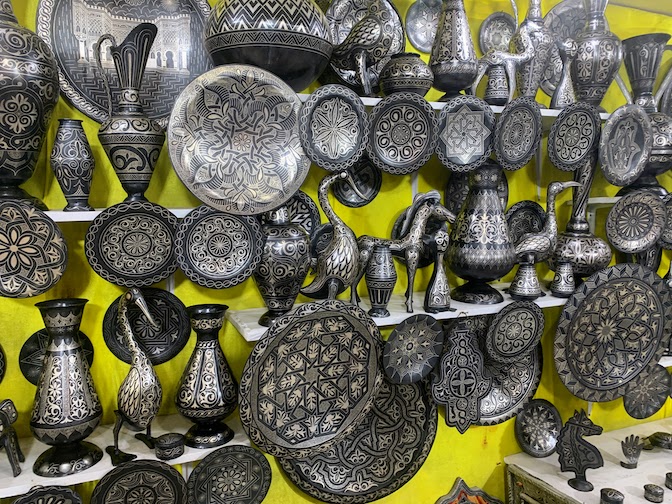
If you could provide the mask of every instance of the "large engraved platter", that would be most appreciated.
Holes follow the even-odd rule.
[[[598,109],[592,105],[584,102],[577,102],[564,108],[552,125],[548,139],[548,151],[549,159],[556,168],[565,171],[573,171],[597,150],[601,132],[601,117]]]
[[[308,158],[319,167],[329,171],[342,171],[350,168],[360,161],[364,153],[369,132],[369,118],[361,99],[355,92],[344,86],[336,84],[330,84],[321,87],[314,91],[302,106],[299,115],[299,127],[301,143]]]
[[[252,441],[269,454],[280,457],[304,458],[329,449],[351,433],[363,422],[372,406],[383,379],[383,372],[379,365],[382,349],[382,343],[378,329],[370,317],[358,307],[336,300],[304,304],[294,311],[279,318],[254,348],[243,370],[239,393],[241,423]]]
[[[185,306],[180,299],[170,292],[156,288],[143,288],[141,290],[149,311],[156,325],[151,324],[142,311],[134,303],[128,306],[127,317],[137,343],[145,353],[154,366],[166,362],[174,357],[187,345],[191,332],[190,320]],[[104,315],[102,329],[104,341],[108,348],[119,360],[131,364],[132,356],[123,333],[123,328],[118,320],[118,308],[121,296],[111,303]]]
[[[299,188],[307,175],[310,165],[299,140],[298,115],[301,103],[295,92],[279,78],[269,72],[247,65],[222,65],[201,75],[189,84],[176,101],[171,116],[167,133],[169,152],[175,171],[188,189],[203,202],[216,209],[238,215],[256,214],[276,208],[290,199]]]
[[[264,243],[260,225],[256,217],[231,215],[213,209],[206,205],[202,205],[189,213],[178,226],[176,238],[176,253],[178,264],[187,277],[194,282],[204,287],[216,289],[228,288],[239,284],[251,276],[261,260]]]
[[[491,107],[484,101],[473,96],[464,95],[450,99],[441,111],[439,115],[438,138],[436,144],[436,152],[442,164],[454,172],[467,172],[475,169],[482,165],[488,160],[493,149],[494,132],[496,125],[495,115]]]
[[[43,212],[20,202],[11,200],[0,203],[0,297],[22,298],[36,296],[45,292],[55,285],[61,278],[67,266],[68,252],[67,245],[60,228]]]
[[[651,122],[648,115],[643,108],[637,105],[625,105],[616,110],[605,123],[601,136],[599,146],[599,158],[602,171],[608,182],[617,186],[625,186],[635,181],[643,172],[648,162],[653,145],[653,132]]]
[[[151,118],[157,120],[165,129],[173,105],[180,92],[196,77],[210,68],[211,64],[202,42],[204,26],[211,9],[207,0],[40,0],[37,13],[37,33],[51,48],[58,64],[61,91],[77,109],[98,122],[102,122],[108,117],[108,100],[103,81],[95,61],[95,43],[102,34],[111,33],[120,43],[134,26],[143,22],[152,22],[158,26],[158,35],[144,73],[140,96],[144,111]],[[104,67],[113,92],[112,103],[118,103],[120,94],[118,77],[112,62]]]
[[[605,226],[607,238],[612,245],[619,251],[630,254],[641,253],[652,248],[660,239],[666,226],[667,216],[666,206],[662,199],[655,194],[645,189],[641,189],[629,193],[617,201],[608,214]]]
[[[325,452],[304,459],[280,458],[281,466],[290,480],[302,490],[320,501],[342,504],[356,504],[374,501],[390,494],[405,484],[417,473],[429,454],[436,434],[438,421],[437,407],[432,400],[426,382],[411,384],[394,384],[384,381],[371,411],[364,422],[347,437]]]
[[[114,468],[101,479],[96,486],[91,496],[91,504],[120,504],[141,503],[164,504],[187,504],[187,486],[181,474],[171,466],[163,462],[152,460],[143,459],[127,462]]]
[[[397,92],[382,99],[371,111],[369,139],[366,148],[369,159],[381,170],[394,175],[400,175],[409,174],[420,169],[431,157],[435,149],[438,122],[432,107],[424,98],[417,94],[405,92]]]
[[[90,265],[95,272],[109,282],[124,287],[142,287],[149,286],[167,278],[177,270],[177,263],[175,257],[175,237],[178,221],[174,214],[161,206],[146,201],[122,202],[108,208],[99,214],[92,222],[85,236],[85,254]]]
[[[565,385],[574,395],[584,400],[598,402],[609,401],[624,395],[627,384],[651,366],[655,366],[667,348],[672,328],[672,299],[665,283],[658,275],[647,268],[637,264],[617,264],[593,274],[580,286],[568,300],[561,314],[555,338],[554,355],[557,372]]]
[[[520,97],[515,99],[506,106],[498,118],[493,141],[496,157],[501,166],[506,170],[513,171],[521,168],[531,161],[532,157],[537,153],[541,141],[543,129],[542,118],[539,106],[534,99],[527,97]]]
[[[198,464],[189,477],[187,484],[189,504],[260,504],[264,499],[270,487],[272,474],[270,465],[262,453],[252,447],[237,445],[223,447],[209,454]]]

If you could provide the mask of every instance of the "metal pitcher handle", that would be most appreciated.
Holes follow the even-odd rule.
[[[627,105],[628,104],[632,104],[633,103],[632,99],[632,95],[628,89],[622,77],[617,73],[615,77],[615,80],[619,88],[626,100]]]
[[[116,39],[110,34],[102,34],[96,43],[94,49],[97,66],[102,76],[104,86],[108,100],[108,116],[105,120],[112,116],[112,96],[108,78],[102,65],[101,49],[103,41],[108,40],[116,47]]]
[[[659,88],[657,93],[655,95],[655,102],[657,107],[659,107],[663,96],[668,89],[672,83],[672,68],[667,74],[663,80]],[[668,45],[664,47],[664,51],[668,50],[672,51],[672,45]]]

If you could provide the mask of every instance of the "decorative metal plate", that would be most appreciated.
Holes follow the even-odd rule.
[[[490,325],[485,340],[485,346],[487,355],[496,361],[503,363],[510,363],[518,361],[523,357],[533,352],[540,341],[543,334],[545,323],[543,311],[536,303],[529,301],[516,301],[502,308]]]
[[[465,172],[473,170],[484,164],[488,160],[493,148],[494,132],[496,124],[495,114],[490,106],[483,100],[472,96],[462,95],[449,100],[439,114],[438,137],[436,145],[436,152],[442,164],[452,171],[457,172]]]
[[[650,417],[659,411],[664,405],[672,390],[672,378],[665,367],[657,364],[650,369],[640,374],[637,378],[628,384],[623,399],[626,412],[632,417],[638,419],[644,419]]]
[[[653,133],[650,119],[642,107],[635,105],[626,105],[616,110],[607,120],[602,131],[599,147],[599,159],[602,171],[608,182],[617,186],[625,186],[633,182],[643,173],[653,146]]]
[[[570,296],[561,314],[555,338],[554,355],[557,372],[565,385],[574,395],[587,401],[601,402],[613,400],[625,394],[626,386],[653,362],[657,363],[668,346],[672,327],[672,298],[664,280],[647,268],[637,264],[617,264],[593,274]]]
[[[543,131],[542,117],[538,103],[534,99],[527,97],[519,97],[507,104],[497,122],[494,137],[494,148],[497,160],[504,169],[512,171],[519,169],[526,165],[538,151]]]
[[[99,214],[91,223],[85,236],[85,255],[93,270],[104,279],[116,285],[129,288],[149,286],[167,278],[177,270],[177,263],[175,257],[175,237],[178,221],[174,214],[161,206],[147,201],[136,201],[117,204],[108,208]]]
[[[432,385],[432,396],[436,402],[446,406],[445,417],[446,424],[456,428],[460,433],[464,433],[470,425],[479,422],[481,401],[491,387],[491,378],[485,374],[483,356],[476,342],[476,333],[465,323],[458,321],[446,335],[447,347],[443,354],[439,363],[438,372],[433,376]]]
[[[610,211],[606,221],[606,234],[609,241],[616,249],[622,252],[631,254],[643,252],[656,244],[661,237],[666,226],[667,212],[666,206],[662,199],[655,194],[646,190],[638,190],[620,198]]]
[[[369,2],[358,0],[332,0],[325,14],[332,37],[334,47],[344,42],[354,26],[368,14]],[[386,27],[386,32],[391,39],[390,47],[387,51],[388,55],[396,54],[403,51],[406,43],[405,38],[403,24],[400,16],[392,1],[385,0],[381,3],[385,9],[389,23]],[[360,89],[361,85],[354,70],[348,70],[337,67],[331,62],[329,68],[344,82],[349,86]],[[391,57],[378,57],[375,64],[366,68],[374,88],[378,85],[380,72]]]
[[[515,19],[510,14],[503,12],[495,12],[487,17],[482,23],[479,30],[479,48],[484,55],[491,50],[495,50],[509,52],[509,44],[510,40],[517,29],[517,25]]]
[[[301,103],[295,92],[283,81],[271,73],[252,66],[232,64],[220,66],[201,75],[192,81],[180,95],[175,103],[167,130],[167,138],[170,156],[174,169],[187,188],[203,202],[216,209],[238,215],[251,215],[274,209],[289,200],[300,187],[308,173],[310,163],[300,144],[298,118]]]
[[[342,504],[356,504],[370,502],[391,494],[410,480],[421,467],[428,456],[435,438],[438,425],[437,406],[433,403],[426,382],[414,384],[394,384],[384,381],[375,400],[372,410],[362,424],[351,434],[326,452],[302,459],[284,458],[280,460],[282,468],[292,482],[309,495],[321,501]]]
[[[143,22],[152,22],[158,26],[158,34],[151,56],[144,73],[140,96],[144,111],[165,128],[175,100],[188,83],[211,67],[210,59],[202,44],[202,36],[206,20],[211,10],[207,0],[146,0],[141,2],[125,0],[40,0],[37,13],[37,33],[52,49],[59,67],[60,88],[67,99],[80,111],[100,123],[108,118],[108,101],[102,78],[95,62],[94,45],[100,36],[111,32],[119,44],[134,26]],[[114,66],[105,69],[113,92],[112,99],[114,104],[118,103],[120,94],[119,81]]]
[[[431,105],[422,97],[415,93],[397,92],[382,99],[371,111],[369,140],[366,147],[369,158],[379,169],[394,175],[400,175],[409,174],[421,168],[429,159],[434,152],[437,138],[437,119]]]
[[[668,249],[672,249],[672,194],[667,194],[663,199],[663,203],[665,204],[666,212],[666,224],[664,228],[661,236],[660,241],[663,246]]]
[[[285,204],[288,210],[290,222],[302,226],[311,237],[320,224],[320,215],[318,207],[311,197],[299,189]],[[267,223],[266,213],[259,216],[262,225]]]
[[[69,488],[64,486],[41,486],[33,489],[26,494],[19,497],[12,504],[82,504],[82,498],[75,492]]]
[[[456,215],[460,213],[463,204],[469,192],[468,173],[452,172],[449,175],[444,194],[444,206],[450,211]],[[497,190],[503,211],[508,206],[509,190],[506,174],[502,171],[498,184]]]
[[[59,227],[44,212],[21,202],[11,200],[0,203],[0,296],[14,298],[22,298],[40,295],[55,285],[61,278],[67,266],[68,254],[67,244]]]
[[[424,379],[434,368],[439,360],[442,350],[444,339],[442,325],[431,316],[422,314],[409,317],[393,329],[384,346],[383,353],[383,365],[387,376],[392,383],[415,383]]]
[[[136,503],[150,502],[154,504],[187,504],[187,486],[181,474],[176,469],[163,462],[144,459],[126,462],[114,468],[103,477],[95,487],[91,496],[91,504]]]
[[[503,504],[501,501],[491,496],[478,487],[472,487],[470,488],[462,478],[458,477],[455,482],[449,493],[437,500],[436,504]]]
[[[601,132],[601,117],[598,109],[592,105],[584,102],[578,102],[565,107],[554,122],[549,133],[548,142],[548,156],[554,166],[562,171],[573,171],[597,150]]]
[[[207,455],[193,470],[187,482],[189,504],[260,504],[264,499],[270,487],[272,474],[270,465],[262,453],[252,447],[237,445],[223,447]]]
[[[505,212],[505,217],[511,238],[511,242],[515,245],[525,234],[533,232],[540,232],[544,227],[546,220],[546,212],[537,202],[529,200],[524,200],[515,204]]]
[[[229,288],[239,284],[251,276],[260,262],[265,240],[262,234],[259,222],[255,217],[232,215],[218,211],[206,205],[202,205],[188,213],[178,226],[176,237],[176,256],[180,268],[190,280],[204,287],[215,289]]]
[[[141,291],[151,316],[159,327],[152,326],[145,316],[137,306],[133,304],[128,306],[127,316],[135,338],[153,365],[157,365],[166,362],[174,357],[184,348],[188,341],[191,333],[190,320],[185,306],[178,297],[167,291],[155,288],[143,288]],[[119,359],[130,365],[132,356],[124,337],[122,328],[119,324],[117,315],[121,295],[112,302],[105,313],[102,327],[104,340],[109,350]]]
[[[334,195],[339,202],[348,207],[355,208],[361,207],[373,201],[380,191],[382,184],[382,171],[366,158],[355,165],[351,170],[352,178],[358,189],[367,198],[363,199],[353,191],[350,185],[344,181],[339,179],[332,186]]]
[[[46,351],[49,341],[49,337],[46,329],[41,329],[30,336],[22,346],[19,355],[19,366],[23,375],[28,381],[34,385],[38,384],[39,378],[43,365]],[[94,349],[91,341],[83,332],[79,331],[79,339],[81,344],[84,357],[90,367],[92,365],[94,357]],[[2,379],[2,372],[0,372],[0,382]],[[4,353],[2,357],[4,360]]]
[[[435,0],[417,0],[411,4],[406,14],[405,23],[407,37],[412,45],[418,50],[425,53],[430,53],[438,27],[442,3]]]
[[[321,302],[307,303],[279,318],[254,348],[244,367],[239,389],[239,402],[241,423],[252,441],[267,453],[280,457],[304,458],[329,449],[351,433],[363,422],[372,406],[383,379],[383,373],[379,366],[382,349],[382,343],[378,329],[372,319],[360,308],[338,300],[328,300]]]
[[[329,84],[320,87],[312,93],[302,106],[298,118],[301,144],[308,158],[319,167],[329,171],[340,171],[349,169],[363,157],[369,133],[369,118],[361,99],[353,90],[338,84]]]
[[[555,452],[558,436],[563,423],[559,413],[553,404],[543,399],[534,399],[528,403],[516,417],[515,426],[516,440],[523,451],[536,458],[543,458],[549,456]]]

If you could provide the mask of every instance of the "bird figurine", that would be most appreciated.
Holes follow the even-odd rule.
[[[519,268],[509,288],[509,293],[514,300],[533,300],[541,296],[542,292],[536,271],[535,264],[549,259],[555,251],[558,237],[558,229],[555,208],[556,196],[561,192],[571,187],[581,187],[579,183],[574,181],[564,182],[555,181],[550,183],[547,189],[547,207],[545,224],[542,231],[524,234],[514,246],[515,254],[518,260]]]
[[[117,409],[115,413],[116,419],[113,430],[114,438],[114,446],[108,446],[106,450],[115,466],[128,461],[135,459],[136,455],[123,452],[119,449],[118,441],[121,428],[125,423],[131,430],[138,431],[146,429],[146,434],[136,434],[136,438],[144,442],[148,447],[153,448],[154,443],[151,434],[151,423],[157,414],[161,404],[162,396],[162,387],[149,359],[134,338],[127,313],[129,305],[133,303],[139,308],[152,326],[157,326],[139,289],[131,288],[120,298],[118,310],[118,321],[122,329],[124,338],[131,354],[131,368],[120,386],[117,397]]]
[[[393,48],[399,47],[399,51],[403,50],[403,43],[397,43],[404,38],[403,28],[396,26],[392,8],[388,4],[388,0],[371,0],[367,13],[361,20],[354,25],[343,42],[335,47],[332,54],[331,65],[339,69],[354,71],[357,80],[361,85],[365,96],[371,96],[373,86],[371,77],[368,72],[368,68],[377,64],[387,57],[391,56]]]
[[[333,299],[348,287],[352,288],[358,272],[358,251],[357,240],[353,232],[333,210],[328,200],[328,190],[333,183],[341,179],[346,181],[360,198],[365,199],[365,197],[357,187],[348,171],[343,171],[325,176],[320,182],[318,188],[318,198],[320,205],[333,228],[331,240],[317,258],[317,262],[314,268],[315,277],[311,283],[301,289],[301,293],[309,297],[320,299],[324,298]]]

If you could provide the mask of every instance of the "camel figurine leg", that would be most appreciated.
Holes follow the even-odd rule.
[[[420,253],[420,248],[416,247],[408,247],[405,254],[407,272],[408,282],[406,293],[406,307],[408,313],[413,313],[413,295],[414,281],[419,261]]]

